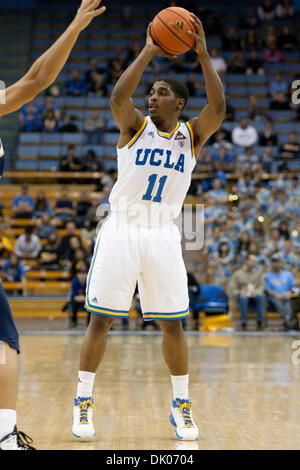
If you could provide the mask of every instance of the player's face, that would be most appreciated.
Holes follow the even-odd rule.
[[[163,81],[155,82],[150,91],[150,96],[148,102],[148,107],[151,118],[161,119],[168,118],[173,114],[178,112],[177,107],[177,98],[171,88],[169,84]]]

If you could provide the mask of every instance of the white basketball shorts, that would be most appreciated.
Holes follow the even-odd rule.
[[[139,292],[142,312],[144,320],[171,320],[184,318],[189,315],[189,300],[187,282],[187,276],[181,249],[181,237],[177,226],[173,223],[153,228],[147,228],[131,223],[124,222],[117,213],[113,213],[105,219],[97,238],[93,257],[87,279],[85,308],[90,312],[104,316],[128,318],[133,296],[137,282]]]

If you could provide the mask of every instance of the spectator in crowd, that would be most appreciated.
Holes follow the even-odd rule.
[[[97,220],[88,220],[87,218],[89,213],[88,211],[84,225],[84,226],[81,230],[80,235],[83,243],[87,248],[89,252],[93,252],[93,246],[94,246],[97,235],[96,227],[97,227],[99,221],[97,217]]]
[[[74,222],[69,220],[66,224],[66,235],[63,236],[60,241],[58,249],[59,257],[60,258],[65,259],[68,252],[69,252],[70,248],[70,241],[72,237],[76,237],[76,226]]]
[[[188,75],[187,73],[187,78],[185,84],[187,87],[189,92],[189,96],[205,96],[205,90],[204,83],[199,81],[196,81],[194,73],[189,73]]]
[[[93,58],[90,62],[90,66],[88,70],[85,73],[84,79],[87,87],[87,91],[89,92],[93,90],[96,79],[97,76],[102,74],[105,73],[105,69],[100,67],[97,60]]]
[[[284,239],[285,240],[290,240],[290,234],[289,225],[286,220],[281,220],[278,227],[280,233],[280,237]]]
[[[226,190],[222,188],[222,183],[220,179],[216,177],[213,181],[213,189],[208,192],[206,197],[211,199],[212,201],[213,199],[214,204],[224,204],[227,202],[228,198],[228,194]]]
[[[56,226],[51,223],[49,214],[45,212],[43,213],[42,213],[40,218],[37,221],[37,229],[36,227],[37,232],[37,236],[42,240],[46,240],[48,239],[50,234],[52,233],[56,233]]]
[[[291,203],[293,207],[298,208],[298,210],[296,213],[296,215],[300,215],[299,213],[300,211],[300,183],[297,175],[294,175],[292,178],[292,184],[290,192],[290,197]]]
[[[85,219],[88,211],[92,205],[88,191],[84,190],[81,193],[79,200],[77,201],[76,210],[76,227],[79,228],[83,228],[84,226]]]
[[[40,218],[44,213],[51,217],[52,213],[52,209],[50,203],[43,190],[39,190],[37,193],[34,205],[34,211],[33,216],[37,218]]]
[[[266,236],[266,240],[264,252],[269,259],[276,253],[282,250],[283,248],[283,241],[280,235],[279,229],[274,227],[270,229],[269,235]]]
[[[82,267],[79,270],[76,276],[72,281],[71,288],[71,300],[72,312],[71,327],[76,328],[78,323],[77,322],[77,315],[79,310],[84,310],[85,296],[86,286],[87,272],[86,267],[84,263],[82,263]],[[87,326],[89,323],[90,315],[91,314],[87,313]]]
[[[249,126],[248,119],[246,118],[242,118],[241,121],[241,125],[234,128],[232,132],[232,142],[236,145],[238,145],[242,147],[251,147],[256,143],[258,139],[258,135],[256,130],[254,126],[250,125]]]
[[[57,233],[55,232],[50,232],[46,242],[43,246],[39,253],[38,262],[40,266],[49,269],[59,269],[59,252],[58,247],[59,249]]]
[[[81,96],[86,94],[87,90],[87,86],[85,81],[80,78],[80,74],[78,70],[74,69],[71,73],[71,79],[65,83],[64,88],[64,94],[68,95],[69,96]]]
[[[256,52],[260,50],[262,45],[262,42],[260,38],[256,33],[254,29],[247,29],[246,33],[242,40],[242,47],[244,51],[249,52]],[[239,40],[240,42],[240,37]],[[257,58],[257,53],[256,56]]]
[[[260,22],[257,14],[254,8],[253,7],[249,7],[247,11],[247,14],[242,16],[240,20],[240,27],[248,30],[254,30],[258,28],[260,24]]]
[[[45,105],[43,109],[42,116],[43,118],[47,113],[48,111],[52,111],[54,114],[56,119],[59,120],[61,115],[59,107],[55,106],[54,97],[52,96],[47,96],[45,100]]]
[[[264,146],[276,146],[277,144],[277,136],[275,132],[274,133],[273,123],[269,120],[267,120],[264,130],[260,133],[259,138],[259,145]]]
[[[124,59],[122,60],[121,61],[119,57],[117,57],[112,60],[108,70],[109,70],[107,78],[107,82],[110,84],[115,84],[123,73],[125,69],[124,63]]]
[[[246,70],[246,65],[244,60],[242,51],[236,50],[233,54],[232,58],[228,61],[228,72],[232,74],[244,74]]]
[[[296,49],[297,45],[297,40],[295,35],[291,33],[291,29],[288,25],[284,25],[286,26],[283,26],[282,33],[279,35],[278,42],[281,46],[281,47],[284,51],[291,52]]]
[[[198,331],[199,327],[199,320],[198,315],[199,311],[196,307],[197,300],[200,292],[200,286],[196,278],[192,272],[187,272],[188,283],[189,301],[189,309],[192,314],[193,322],[193,329]]]
[[[298,256],[300,255],[300,222],[297,222],[295,229],[295,230],[292,231],[291,237],[292,245],[294,253]]]
[[[6,282],[14,282],[21,283],[21,292],[23,295],[27,295],[26,280],[26,272],[24,264],[20,261],[18,257],[15,253],[11,253],[9,259],[5,260],[3,264],[1,269],[3,273],[3,280]]]
[[[227,70],[227,65],[225,59],[221,56],[219,54],[217,49],[212,47],[211,52],[211,61],[214,68],[219,75],[225,74]],[[201,66],[198,58],[197,61],[197,67],[199,67],[194,70],[197,71],[203,71],[198,69],[202,67]]]
[[[277,44],[275,40],[271,41],[270,41],[268,46],[266,50],[264,51],[263,58],[264,63],[279,63],[284,61],[284,57],[280,50],[278,49]]]
[[[8,257],[12,252],[13,251],[13,247],[12,243],[9,238],[5,235],[3,234],[3,230],[1,226],[0,227],[0,268],[3,263],[4,259]]]
[[[88,269],[87,258],[87,254],[86,250],[83,250],[83,249],[79,247],[74,250],[74,254],[72,260],[68,260],[70,261],[70,275],[72,279],[76,276],[81,267],[83,262],[86,264],[87,271]],[[76,239],[71,239],[71,244],[73,243],[72,242]],[[78,247],[78,239],[77,239],[76,243]]]
[[[260,218],[255,218],[253,222],[252,231],[252,237],[255,241],[258,247],[258,251],[264,248],[265,240],[265,229],[264,224],[261,220]]]
[[[251,303],[256,305],[255,306],[257,325],[257,330],[263,329],[263,321],[265,309],[265,304],[264,285],[265,287],[263,269],[258,264],[257,257],[253,254],[247,254],[244,266],[233,273],[230,283],[230,294],[238,300],[239,310],[241,313],[241,326],[243,330],[247,329],[248,314]]]
[[[284,80],[282,75],[280,72],[276,72],[274,79],[270,82],[269,91],[270,96],[275,101],[278,94],[279,93],[283,93],[286,95],[288,92],[288,83]]]
[[[63,186],[61,190],[61,195],[59,199],[57,200],[53,214],[55,218],[64,222],[70,221],[73,217],[75,212],[74,209],[72,200],[70,199],[68,194],[69,194],[67,186]]]
[[[248,111],[248,115],[249,119],[254,120],[260,120],[265,117],[265,112],[263,108],[259,103],[257,97],[254,95],[250,95],[249,98]]]
[[[273,110],[289,110],[289,102],[285,93],[281,92],[279,92],[276,96],[276,98],[270,101],[270,109]]]
[[[240,164],[243,170],[252,166],[259,162],[259,156],[254,152],[252,147],[250,146],[246,147],[244,153],[240,153],[236,158],[237,165]]]
[[[290,132],[288,136],[289,140],[289,141],[280,145],[280,149],[279,149],[281,157],[285,159],[290,159],[299,158],[300,156],[300,145],[294,132]]]
[[[222,39],[222,50],[225,51],[236,51],[241,49],[241,42],[240,37],[235,26],[230,26],[223,36]]]
[[[262,184],[262,181],[258,180],[255,184],[253,189],[255,194],[257,211],[259,211],[263,213],[263,214],[267,214],[272,203],[272,197],[270,189],[266,187],[266,186]]]
[[[102,161],[98,159],[96,154],[94,150],[90,149],[89,149],[86,154],[82,163],[83,167],[83,170],[87,172],[100,172],[104,171],[104,165]],[[93,184],[95,180],[86,180],[87,185],[88,184]]]
[[[90,91],[94,93],[99,96],[106,97],[107,97],[108,93],[108,89],[106,83],[106,79],[104,74],[99,74],[95,76],[94,81],[92,87]]]
[[[288,194],[281,188],[275,192],[272,205],[269,212],[271,221],[280,222],[285,219],[290,221],[293,219],[292,208],[290,204]]]
[[[68,268],[72,268],[72,264],[74,260],[76,261],[75,255],[78,250],[82,251],[84,254],[84,258],[87,262],[89,257],[87,252],[85,249],[82,244],[81,238],[79,236],[75,235],[75,236],[71,237],[69,241],[69,248],[68,250],[63,256],[64,265],[68,267]]]
[[[246,73],[250,75],[251,74],[258,74],[262,75],[264,74],[263,61],[258,57],[258,53],[257,50],[251,50],[250,53],[250,57],[247,59],[246,64]]]
[[[73,145],[69,145],[68,148],[68,152],[66,156],[61,157],[59,164],[59,171],[63,172],[76,171],[81,171],[82,169],[82,164],[79,158],[75,156],[75,146]]]
[[[295,285],[295,280],[293,274],[288,271],[282,270],[282,261],[280,255],[272,255],[272,264],[271,271],[265,275],[265,287],[270,303],[283,319],[285,328],[289,330],[294,323],[295,316],[293,310],[291,300],[293,296],[293,289]]]
[[[276,15],[276,11],[274,5],[273,5],[271,0],[264,0],[263,4],[259,6],[258,5],[257,12],[258,18],[262,21],[269,21],[274,20]]]
[[[213,158],[213,167],[214,171],[232,172],[233,168],[233,159],[228,150],[226,147],[220,147],[216,153]]]
[[[266,173],[276,173],[276,171],[273,171],[274,159],[274,157],[272,147],[269,147],[269,146],[265,148],[262,158],[263,170]]]
[[[127,68],[137,57],[140,53],[143,47],[143,46],[140,40],[139,39],[135,39],[132,44],[129,48],[127,52],[127,55],[125,61],[125,67]]]
[[[31,132],[40,131],[42,127],[41,115],[41,111],[40,107],[35,104],[34,101],[31,101],[22,107],[19,113],[19,120],[20,126],[22,131],[27,132]]]
[[[220,127],[216,132],[216,133],[212,135],[209,141],[210,144],[217,148],[221,146],[224,146],[228,148],[232,146],[231,141],[231,133],[223,127]]]
[[[210,265],[212,266],[214,273],[214,283],[221,286],[225,289],[227,288],[227,284],[231,276],[232,272],[232,264],[234,260],[234,256],[232,251],[230,249],[230,245],[224,241],[220,243],[217,252],[211,253],[210,258]]]
[[[24,234],[20,235],[17,240],[14,246],[14,252],[19,258],[24,259],[37,259],[41,248],[40,241],[37,235],[33,234],[33,226],[26,226]]]
[[[254,176],[253,172],[251,168],[246,168],[243,172],[237,183],[236,188],[238,194],[242,196],[249,193],[253,193],[254,191],[254,186],[256,182],[254,179]]]
[[[230,96],[226,95],[226,110],[225,121],[235,121],[235,111],[231,104],[230,105],[229,97]]]
[[[291,0],[280,0],[276,7],[276,16],[279,18],[289,18],[293,17],[294,13],[294,9]]]
[[[105,124],[104,119],[100,117],[98,110],[92,110],[89,118],[84,121],[83,128],[85,132],[86,136],[86,143],[89,145],[98,145],[102,144],[103,140],[103,133],[105,128]]]
[[[29,189],[28,185],[24,183],[21,187],[21,194],[17,196],[13,199],[12,205],[13,215],[14,218],[32,218],[34,210],[34,201],[32,197],[28,195]]]
[[[266,263],[266,257],[264,253],[260,251],[258,243],[255,242],[257,241],[250,241],[248,249],[248,255],[251,254],[255,255],[257,259],[257,263],[262,266],[263,266],[263,268]]]
[[[55,115],[54,111],[50,109],[46,112],[46,113],[43,118],[42,125],[42,131],[44,132],[48,132],[50,133],[59,131],[59,121]]]
[[[206,238],[205,247],[205,251],[208,253],[217,253],[220,244],[222,240],[221,241],[222,234],[220,224],[216,222],[217,223],[214,223],[212,227],[211,236]]]
[[[237,233],[239,232],[239,237],[237,238],[236,245],[236,263],[240,265],[242,261],[244,261],[248,253],[250,243],[251,239],[251,236],[248,230],[241,230],[241,225],[242,224],[238,223],[234,227]]]

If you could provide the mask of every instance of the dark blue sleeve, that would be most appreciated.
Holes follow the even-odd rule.
[[[5,163],[5,156],[1,156],[3,157],[0,157],[0,179],[3,175]]]
[[[71,285],[71,297],[72,299],[78,295],[79,287],[79,283],[77,278],[74,278]]]

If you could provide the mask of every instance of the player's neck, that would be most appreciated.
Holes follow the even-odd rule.
[[[178,120],[178,116],[173,117],[175,118],[168,119],[166,120],[152,119],[152,121],[156,127],[160,132],[167,133],[171,133],[175,128],[177,124]]]

